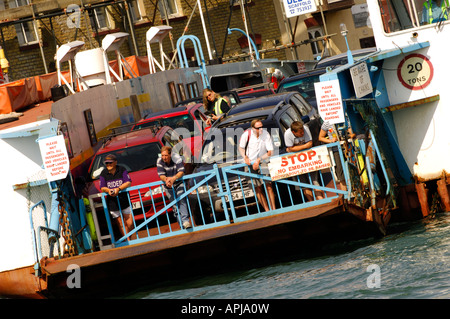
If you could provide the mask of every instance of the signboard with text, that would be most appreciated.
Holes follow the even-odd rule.
[[[66,148],[65,140],[63,135],[56,136],[39,140],[39,145],[46,175],[48,182],[64,179],[67,175],[69,171],[70,167],[69,159]]]
[[[402,85],[411,90],[421,90],[428,86],[432,81],[434,72],[434,68],[430,60],[425,56],[421,54],[412,53],[403,58],[400,63],[397,69],[397,75]]]
[[[331,163],[326,145],[312,149],[287,155],[284,155],[271,158],[268,167],[272,181],[274,181],[319,170],[331,167]]]
[[[350,68],[350,72],[352,79],[353,84],[356,98],[361,98],[373,92],[373,90],[368,69],[367,64],[364,62],[354,66],[354,67]]]
[[[282,0],[284,6],[285,12],[286,17],[288,18],[300,15],[317,11],[316,5],[314,0]]]
[[[340,88],[338,80],[329,80],[331,81],[318,82],[314,83],[318,110],[320,115],[324,121],[328,121],[333,124],[341,123],[345,121],[342,101]]]

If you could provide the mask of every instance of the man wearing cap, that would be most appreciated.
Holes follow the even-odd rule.
[[[124,228],[127,234],[133,229],[133,221],[128,197],[125,192],[121,192],[131,185],[131,180],[128,173],[125,168],[117,164],[117,157],[113,154],[107,154],[104,161],[106,169],[101,172],[100,177],[100,185],[101,191],[109,194],[106,198],[108,209],[115,222],[119,227],[122,236],[125,235]],[[122,218],[119,218],[122,211],[123,223],[122,222]]]

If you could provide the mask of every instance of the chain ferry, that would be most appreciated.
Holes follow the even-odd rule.
[[[441,20],[427,25],[419,22],[419,1],[368,0],[370,17],[377,44],[377,51],[354,59],[349,51],[347,64],[322,74],[316,92],[330,89],[339,93],[344,118],[335,125],[340,142],[315,146],[306,152],[284,153],[283,130],[287,118],[313,122],[313,118],[303,116],[302,107],[287,101],[225,117],[209,131],[198,132],[213,146],[199,159],[211,165],[212,169],[195,171],[181,178],[185,192],[170,202],[164,194],[163,182],[156,180],[134,185],[123,191],[132,205],[133,229],[123,234],[114,228],[106,203],[106,194],[87,194],[77,177],[87,174],[90,161],[100,148],[108,146],[109,138],[99,143],[97,136],[107,136],[114,126],[126,136],[130,124],[159,110],[151,108],[150,97],[164,102],[174,97],[167,93],[166,85],[188,84],[193,97],[216,81],[230,83],[244,76],[265,79],[268,70],[280,69],[287,75],[297,73],[296,63],[260,59],[226,64],[204,65],[200,47],[197,54],[198,67],[190,67],[183,54],[184,41],[198,42],[194,36],[181,37],[177,46],[182,67],[166,71],[163,63],[149,58],[149,68],[160,67],[162,72],[134,76],[129,69],[130,80],[116,73],[112,73],[122,80],[112,83],[106,57],[100,49],[93,53],[100,65],[105,61],[104,83],[97,85],[98,73],[87,79],[75,72],[65,76],[58,70],[58,82],[76,92],[51,103],[51,118],[0,130],[0,148],[3,154],[9,154],[3,166],[8,168],[1,190],[5,207],[1,216],[0,295],[8,297],[43,298],[59,298],[113,295],[143,284],[226,270],[235,267],[252,266],[316,249],[322,244],[384,236],[389,222],[428,216],[438,209],[448,209],[448,142],[440,142],[447,111],[443,106],[449,96],[438,88],[438,83],[444,82],[446,63],[434,68],[444,49],[448,22]],[[278,151],[270,160],[270,176],[251,173],[246,164],[214,143],[211,133],[239,125],[243,131],[249,127],[252,113],[265,116],[263,123],[274,123],[273,140]],[[256,179],[271,183],[276,195],[276,205],[265,212],[255,191]],[[76,41],[60,47],[56,58],[58,63],[73,62],[83,44]],[[184,229],[175,214],[182,200],[187,200],[192,227]],[[338,159],[342,164],[346,181],[337,182],[335,169]],[[113,48],[125,35],[116,33],[102,49]],[[331,107],[323,96],[317,96],[318,108]],[[155,27],[154,36],[165,32],[165,28]],[[236,138],[224,141],[236,148]],[[281,163],[291,163],[289,174]],[[313,199],[307,200],[305,190],[311,191]],[[127,137],[124,145],[133,141]],[[124,60],[118,55],[119,64]]]

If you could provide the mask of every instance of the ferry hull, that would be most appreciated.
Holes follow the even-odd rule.
[[[41,267],[46,286],[42,285],[42,291],[34,296],[29,294],[25,297],[67,298],[97,296],[120,295],[128,290],[147,284],[186,278],[191,276],[218,273],[226,270],[261,266],[269,261],[290,259],[312,251],[326,244],[376,237],[386,235],[382,218],[377,211],[366,210],[351,204],[345,204],[341,199],[333,202],[315,207],[267,217],[259,219],[181,235],[136,245],[112,249],[58,260],[48,259],[41,260]],[[79,269],[79,278],[74,270],[74,265]],[[18,292],[11,290],[10,295]]]
[[[19,298],[23,298],[42,299],[46,297],[40,292],[47,290],[47,283],[43,280],[35,276],[34,267],[32,266],[22,268],[3,272],[0,272],[0,295],[7,297]]]

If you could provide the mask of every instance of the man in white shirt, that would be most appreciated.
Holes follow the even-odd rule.
[[[291,123],[290,129],[286,130],[284,136],[287,153],[303,151],[312,147],[313,145],[312,136],[309,129],[307,125],[305,125],[300,121],[295,121]],[[319,187],[318,176],[318,171],[313,172],[309,173],[313,184]],[[309,202],[314,200],[311,189],[305,187],[304,193]],[[309,178],[305,173],[299,176],[302,183],[310,184]],[[316,199],[318,200],[323,199],[322,191],[316,190]]]
[[[272,155],[274,150],[272,140],[270,134],[266,131],[263,130],[263,125],[261,120],[253,120],[251,123],[251,129],[244,132],[240,138],[239,147],[239,151],[246,164],[250,166],[250,172],[258,174],[262,174],[268,176],[268,168],[266,160]],[[270,208],[269,206],[263,192],[264,185],[264,181],[260,179],[253,179],[253,181],[256,186],[255,190],[259,203],[261,203],[266,211],[273,210],[276,208],[275,203],[275,198],[271,182],[266,183],[267,191],[270,203]]]

